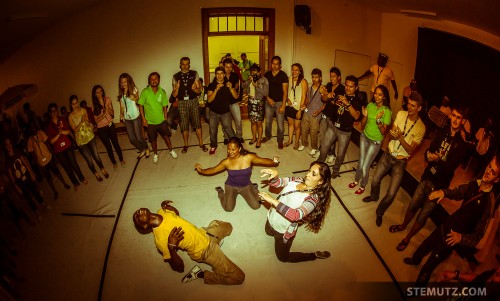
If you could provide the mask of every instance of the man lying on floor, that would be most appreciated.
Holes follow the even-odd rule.
[[[146,233],[153,232],[157,249],[162,253],[165,261],[169,262],[172,270],[182,273],[184,270],[184,265],[183,261],[177,253],[178,249],[186,251],[192,260],[205,263],[211,266],[213,271],[203,270],[197,265],[194,266],[191,271],[182,278],[182,283],[186,283],[199,278],[203,278],[205,284],[214,284],[233,285],[242,284],[246,276],[241,269],[225,256],[220,248],[220,244],[224,237],[229,236],[232,231],[232,225],[229,223],[215,220],[211,222],[207,228],[198,228],[189,222],[180,217],[177,209],[170,205],[172,201],[162,201],[161,208],[156,214],[152,213],[146,208],[142,208],[136,211],[133,215],[133,220],[135,225],[139,232]]]

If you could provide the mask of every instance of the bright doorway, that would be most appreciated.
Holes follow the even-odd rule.
[[[262,70],[268,70],[270,59],[274,56],[275,34],[275,14],[274,9],[262,8],[204,8],[202,11],[203,53],[204,59],[204,82],[207,83],[211,81],[213,77],[213,71],[218,66],[220,59],[228,53],[231,53],[232,57],[239,61],[241,53],[246,53],[248,58],[253,62],[259,64]]]

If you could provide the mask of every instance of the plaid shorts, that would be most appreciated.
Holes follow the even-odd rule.
[[[196,98],[185,101],[180,99],[178,105],[180,117],[180,123],[181,131],[189,131],[189,121],[194,129],[202,128],[201,127],[198,99]]]

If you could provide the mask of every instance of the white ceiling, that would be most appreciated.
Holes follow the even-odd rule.
[[[0,0],[0,57],[0,64],[26,43],[41,33],[62,20],[107,0],[27,0],[23,1],[13,0]],[[348,3],[356,3],[368,6],[381,12],[398,13],[403,9],[410,10],[435,12],[438,19],[444,19],[457,22],[478,28],[496,35],[500,36],[500,0],[494,0],[386,0],[344,0]]]

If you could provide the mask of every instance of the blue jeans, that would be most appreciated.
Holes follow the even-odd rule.
[[[113,151],[113,147],[117,154],[120,161],[123,161],[123,156],[121,148],[119,144],[116,129],[114,123],[112,123],[111,126],[107,126],[97,129],[98,136],[105,147],[108,155],[113,165],[117,163]]]
[[[271,106],[266,100],[265,105],[265,118],[266,122],[265,127],[265,134],[266,138],[271,139],[272,135],[272,123],[274,115],[276,115],[277,124],[278,128],[277,133],[277,141],[282,143],[284,139],[284,112],[279,114],[279,110],[282,105],[282,102],[275,102],[274,106]]]
[[[230,111],[235,124],[236,134],[236,135],[238,138],[242,138],[242,123],[241,112],[239,104],[239,102],[233,103],[235,104],[230,105]]]
[[[142,120],[140,116],[139,115],[136,119],[132,120],[125,120],[125,123],[126,129],[130,142],[141,152],[147,149],[148,147],[146,142],[142,134]]]
[[[236,136],[232,128],[232,122],[231,113],[229,112],[222,114],[218,114],[212,111],[210,113],[209,127],[210,137],[210,147],[217,147],[217,138],[219,121],[222,124],[223,130],[228,132],[229,138]]]
[[[80,152],[86,161],[89,168],[94,174],[97,172],[92,160],[92,158],[96,161],[97,165],[102,169],[104,168],[102,161],[98,153],[96,144],[95,139],[94,137],[91,141],[86,144],[78,146]]]
[[[379,198],[381,181],[388,172],[391,172],[391,177],[389,187],[385,196],[384,196],[376,210],[376,214],[379,216],[383,216],[386,211],[392,203],[398,191],[401,184],[407,163],[407,159],[397,159],[386,152],[385,152],[379,161],[371,182],[371,190],[370,194],[373,200],[377,201]]]
[[[369,169],[373,161],[377,155],[381,147],[381,141],[375,141],[370,139],[366,137],[364,133],[361,133],[360,138],[360,156],[358,165],[355,176],[355,181],[360,183],[360,187],[363,188],[367,185],[368,181],[369,173]]]
[[[414,214],[421,208],[421,209],[416,219],[416,223],[420,225],[424,225],[427,220],[434,209],[437,205],[437,201],[435,200],[432,201],[428,200],[428,195],[433,191],[434,185],[430,180],[426,179],[422,179],[416,189],[409,204],[408,211]]]
[[[333,127],[333,123],[331,122],[329,117],[323,117],[326,115],[322,115],[320,122],[319,129],[319,138],[320,148],[321,150],[321,146],[325,141],[325,135],[326,131],[329,127]],[[327,152],[328,153],[324,152],[326,157],[326,155],[335,155],[335,142],[333,142]]]
[[[317,161],[323,162],[326,158],[332,145],[334,145],[337,140],[339,144],[338,152],[332,171],[332,175],[338,175],[340,168],[343,163],[345,156],[350,140],[351,132],[344,132],[333,126],[332,121],[328,121],[329,125],[324,133],[324,139],[322,143],[321,142],[320,155]]]

